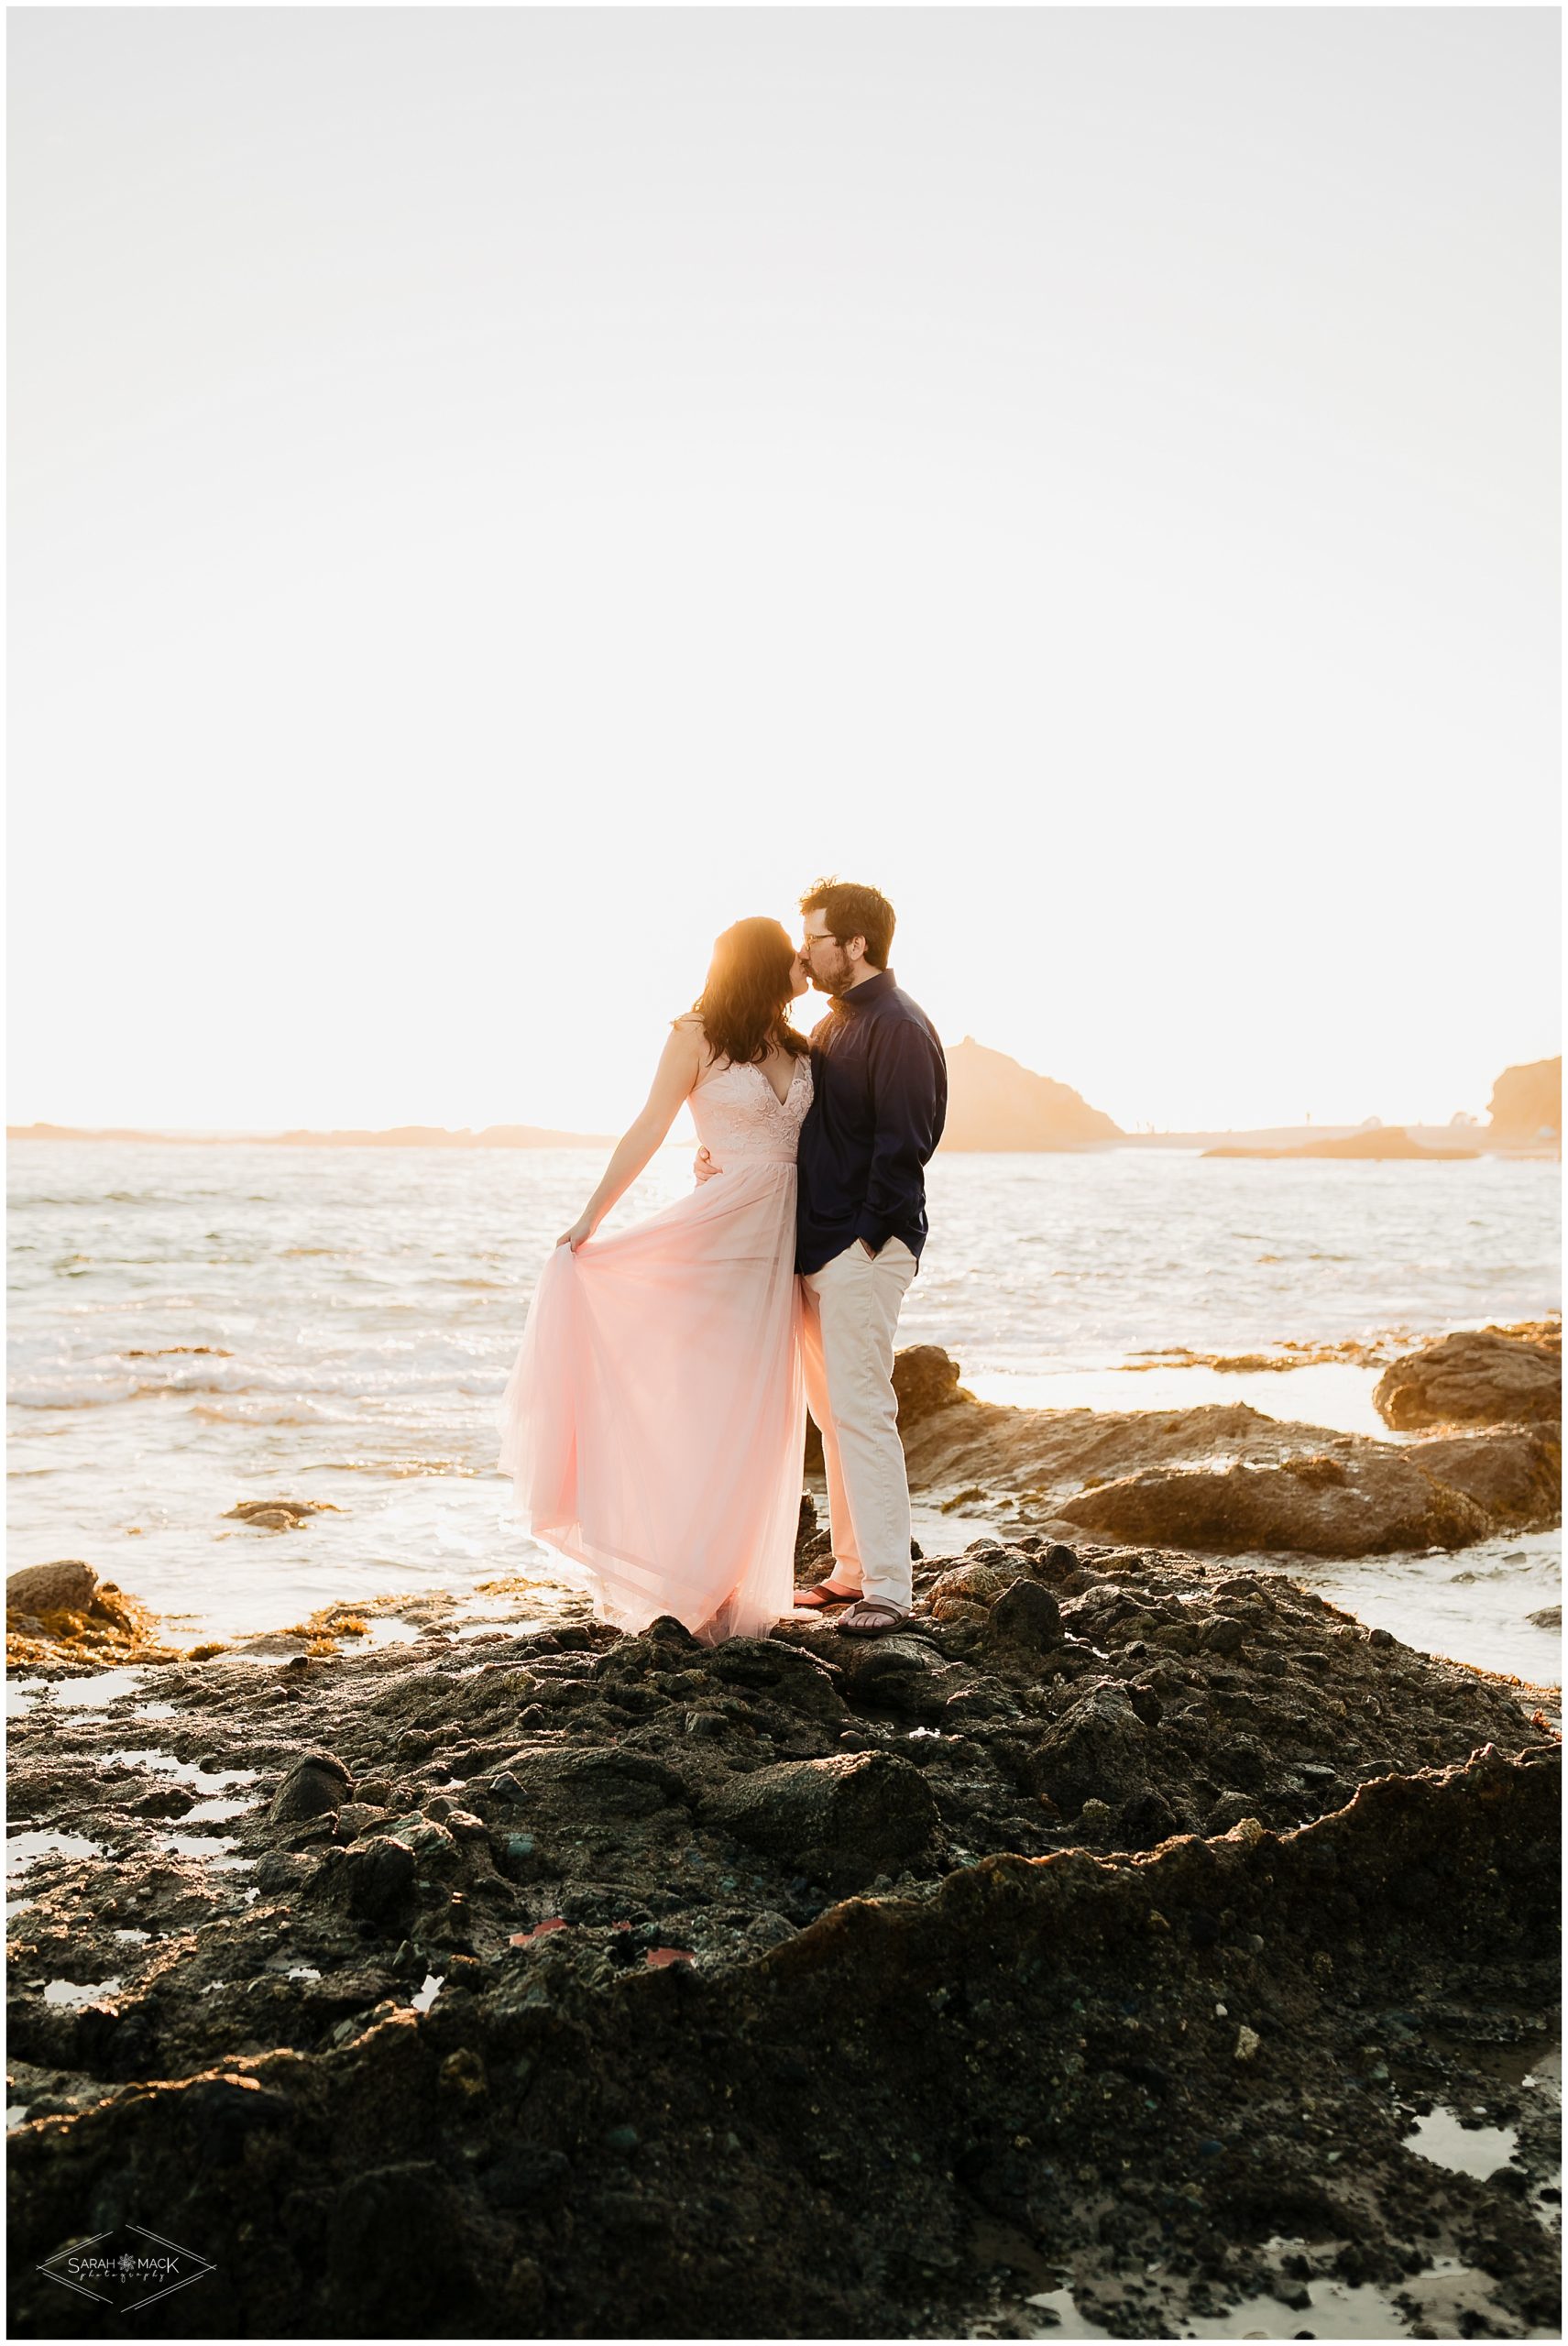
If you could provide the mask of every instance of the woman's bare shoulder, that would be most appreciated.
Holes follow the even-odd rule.
[[[687,1013],[670,1020],[670,1047],[677,1045],[690,1055],[693,1062],[700,1070],[711,1056],[707,1043],[703,1018],[696,1013]]]

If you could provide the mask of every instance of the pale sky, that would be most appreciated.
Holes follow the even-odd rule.
[[[951,1041],[972,1032],[1135,1127],[1428,1119],[1483,1109],[1499,1069],[1559,1049],[1557,854],[1558,35],[1553,9],[1399,10],[24,10],[10,13],[12,1120],[227,1128],[526,1122],[610,1130],[629,1119],[721,926],[795,901],[824,869],[883,886],[899,913],[894,970]]]

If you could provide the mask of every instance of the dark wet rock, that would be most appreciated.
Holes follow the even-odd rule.
[[[1031,1579],[1020,1579],[1005,1589],[992,1606],[989,1618],[990,1634],[996,1640],[1037,1652],[1048,1651],[1061,1642],[1061,1609],[1055,1595],[1046,1587]]]
[[[1400,1432],[1430,1427],[1528,1423],[1550,1427],[1560,1425],[1562,1414],[1561,1329],[1553,1341],[1527,1341],[1493,1330],[1455,1332],[1393,1362],[1374,1388],[1374,1402],[1387,1424]]]
[[[917,1720],[935,1716],[941,1711],[949,1691],[940,1653],[922,1637],[898,1632],[866,1639],[841,1639],[840,1647],[847,1650],[842,1682],[848,1700],[852,1705],[891,1712]]]
[[[845,1716],[845,1704],[839,1689],[844,1671],[820,1655],[778,1639],[730,1639],[712,1650],[707,1671],[718,1683],[762,1692],[816,1719],[839,1722]],[[876,1668],[876,1658],[872,1655],[862,1667]]]
[[[1410,2241],[1438,2257],[1481,2240],[1514,2327],[1552,2326],[1552,2244],[1516,2191],[1431,2169],[1401,2148],[1398,2100],[1367,2079],[1376,2061],[1417,2059],[1429,2098],[1483,2101],[1465,2043],[1503,2003],[1528,2013],[1555,1972],[1556,1751],[1538,1749],[1366,1785],[1347,1807],[1280,1835],[1245,1817],[1221,1838],[1168,1837],[1152,1799],[1138,1820],[1151,1839],[1136,1859],[1073,1849],[1038,1862],[1004,1855],[956,1869],[928,1892],[838,1902],[767,1949],[649,1968],[650,1927],[566,1924],[415,2013],[406,2006],[345,2012],[341,2045],[219,2055],[216,2072],[58,2095],[65,2114],[24,2124],[12,2139],[13,2327],[19,2335],[73,2334],[80,2317],[36,2267],[75,2232],[157,2203],[161,2230],[216,2258],[202,2335],[955,2335],[973,2320],[975,2211],[1089,2273],[1224,2270],[1231,2296],[1260,2285],[1246,2259],[1271,2234],[1304,2235],[1363,2277],[1401,2282]],[[203,1998],[213,2041],[258,1999]],[[811,2219],[811,2254],[773,2218],[781,2196]],[[377,1990],[367,1973],[345,1981],[342,2001]]]
[[[901,1758],[878,1752],[865,1752],[762,1769],[732,1782],[706,1803],[706,1816],[752,1847],[795,1865],[804,1875],[841,1891],[861,1888],[882,1873],[894,1874],[929,1846],[938,1822],[936,1804],[921,1772]]]
[[[503,2209],[526,2210],[547,2202],[565,2188],[571,2176],[571,2161],[561,2153],[524,2143],[503,2148],[480,2176],[480,2190],[489,2205]]]
[[[699,1652],[704,1650],[699,1640],[673,1615],[658,1616],[642,1634],[644,1638],[661,1646],[676,1648]]]
[[[1072,1547],[1061,1541],[1021,1542],[1026,1550],[1033,1547],[1036,1552],[1036,1568],[1042,1577],[1051,1583],[1058,1583],[1073,1577],[1080,1569],[1080,1559]]]
[[[1255,1817],[1256,1804],[1248,1794],[1238,1791],[1230,1791],[1223,1793],[1213,1802],[1204,1821],[1204,1829],[1207,1834],[1214,1835],[1229,1833],[1249,1818]]]
[[[535,2269],[524,2260],[509,2265],[503,2239],[477,2218],[467,2197],[435,2161],[411,2159],[371,2167],[351,2178],[334,2209],[324,2276],[329,2303],[355,2308],[356,2334],[499,2334],[499,2327],[532,2329],[543,2294]]]
[[[1285,1575],[1094,1542],[1048,1575],[1049,1540],[1029,1535],[978,1555],[1010,1596],[1036,1585],[1060,1606],[1061,1643],[1047,1650],[929,1617],[862,1649],[811,1617],[711,1650],[678,1632],[519,1634],[497,1668],[431,1641],[309,1667],[284,1711],[276,1673],[220,1657],[165,1677],[177,1715],[152,1731],[112,1708],[14,1720],[12,1826],[83,1836],[115,1858],[42,1859],[11,1923],[12,2099],[30,2112],[12,2138],[14,2330],[55,2335],[80,2319],[34,2267],[68,2239],[146,2212],[218,2264],[181,2303],[204,2334],[957,2335],[975,2316],[974,2212],[1127,2272],[1301,2231],[1376,2260],[1416,2238],[1450,2255],[1481,2225],[1513,2262],[1515,2308],[1552,2292],[1543,2233],[1526,2202],[1414,2161],[1368,2067],[1438,2056],[1436,2030],[1541,2007],[1555,1977],[1555,1755],[1520,1690],[1374,1636]],[[124,1753],[156,1732],[182,1763],[257,1772],[252,1806],[220,1828],[239,1865],[211,1868],[141,1809],[169,1777]],[[276,1779],[317,1753],[345,1770],[336,1805],[279,1828],[267,1816]],[[181,2098],[193,2083],[246,2078],[288,2110],[221,2099],[200,2128]],[[428,2225],[443,2287],[436,2304],[406,2278],[405,2228]],[[1453,2066],[1422,2070],[1431,2095],[1483,2103]],[[104,1990],[79,2010],[43,2001],[58,1977]]]
[[[1036,1789],[1047,1793],[1063,1815],[1074,1815],[1088,1799],[1097,1798],[1114,1807],[1153,1791],[1153,1759],[1148,1730],[1122,1684],[1102,1680],[1078,1695],[1038,1744],[1031,1770]]]
[[[187,2088],[181,2100],[180,2114],[187,2129],[197,2157],[222,2166],[241,2157],[246,2141],[259,2129],[291,2126],[294,2115],[293,2102],[284,2093],[265,2089],[253,2076],[224,2076],[197,2078]]]
[[[323,1887],[336,1891],[351,1917],[367,1920],[389,1934],[407,1925],[415,1905],[419,1860],[408,1841],[389,1836],[358,1845],[345,1851]]]
[[[1183,1823],[1159,1791],[1152,1790],[1137,1794],[1122,1804],[1115,1820],[1116,1846],[1131,1850],[1151,1849],[1184,1829]]]
[[[570,1828],[648,1817],[685,1803],[689,1795],[685,1779],[674,1768],[646,1754],[627,1749],[576,1751],[534,1750],[520,1753],[510,1771],[522,1796],[520,1803],[512,1793],[510,1800],[543,1825]]]
[[[272,1825],[297,1825],[340,1809],[352,1791],[352,1779],[346,1767],[330,1752],[312,1751],[302,1755],[289,1770],[274,1793],[268,1814]]]

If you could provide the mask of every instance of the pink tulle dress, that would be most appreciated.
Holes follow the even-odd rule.
[[[707,1643],[735,1635],[763,1635],[790,1612],[806,1426],[795,1264],[796,1141],[813,1093],[810,1061],[799,1057],[783,1102],[762,1067],[717,1060],[700,1076],[689,1100],[700,1141],[719,1170],[687,1197],[633,1226],[554,1251],[543,1270],[499,1416],[501,1471],[510,1475],[531,1536],[579,1566],[599,1617],[633,1631],[669,1613]]]

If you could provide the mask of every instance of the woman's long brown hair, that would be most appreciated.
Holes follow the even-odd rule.
[[[778,1048],[796,1057],[808,1052],[809,1043],[789,1023],[792,970],[796,952],[784,926],[774,919],[758,915],[737,922],[717,938],[704,990],[692,1007],[702,1018],[706,1036],[714,1053],[739,1064],[759,1063]]]

